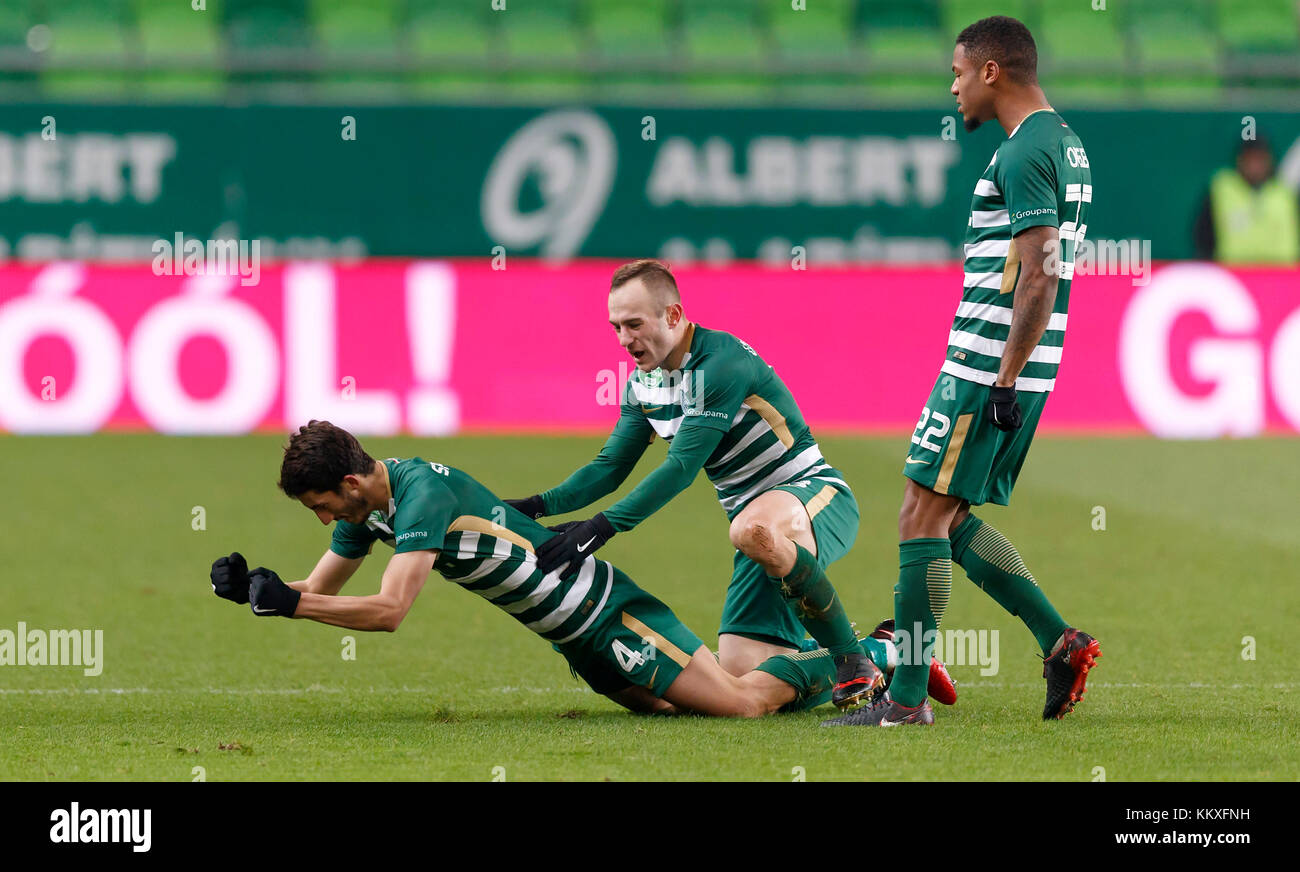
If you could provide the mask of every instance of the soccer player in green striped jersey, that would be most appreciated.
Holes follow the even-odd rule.
[[[729,333],[709,329],[685,319],[677,283],[665,264],[642,259],[620,267],[613,276],[608,302],[610,325],[637,365],[627,382],[617,424],[599,455],[555,488],[512,504],[534,518],[576,511],[617,490],[656,436],[670,443],[665,459],[627,496],[588,520],[563,525],[562,535],[538,548],[538,562],[545,571],[599,548],[617,533],[632,529],[683,491],[704,469],[730,522],[730,539],[736,550],[719,636],[719,661],[731,674],[745,674],[770,656],[800,649],[806,630],[837,662],[837,679],[831,700],[842,707],[854,704],[883,685],[884,673],[866,653],[878,640],[858,641],[824,568],[847,552],[856,537],[859,515],[856,499],[840,473],[826,462],[787,386],[751,346]]]
[[[1027,28],[1015,19],[997,15],[974,23],[957,36],[953,57],[953,93],[968,131],[994,118],[1008,134],[975,186],[965,242],[963,290],[938,378],[913,435],[902,473],[908,478],[899,522],[900,573],[895,592],[895,628],[905,662],[896,668],[888,693],[871,706],[827,723],[889,726],[933,723],[933,713],[926,699],[927,655],[950,596],[953,562],[998,603],[1025,622],[1042,649],[1047,690],[1043,719],[1063,717],[1083,695],[1086,677],[1100,651],[1096,639],[1066,624],[1035,580],[1014,545],[969,510],[986,502],[1007,505],[1061,360],[1076,244],[1084,239],[1093,188],[1084,144],[1049,104],[1036,78],[1037,49]]]
[[[331,545],[305,580],[284,584],[274,572],[260,567],[251,571],[240,553],[217,559],[210,573],[215,594],[250,606],[255,615],[303,618],[355,630],[396,630],[432,571],[497,605],[547,641],[595,691],[634,711],[669,714],[685,711],[722,716],[760,716],[820,695],[833,681],[834,665],[827,651],[772,657],[739,678],[723,670],[702,642],[667,607],[610,564],[587,554],[572,573],[540,570],[534,549],[557,535],[510,507],[465,472],[418,458],[374,461],[351,434],[326,422],[312,421],[290,438],[281,466],[280,488],[315,513],[324,525],[336,520]],[[338,596],[377,541],[394,548],[376,595]]]

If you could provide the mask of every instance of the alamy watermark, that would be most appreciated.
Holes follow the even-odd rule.
[[[104,656],[103,643],[103,630],[53,629],[28,629],[26,622],[18,621],[16,631],[6,628],[0,629],[0,666],[81,666],[86,676],[97,676],[102,673]]]
[[[1152,270],[1151,239],[1091,240],[1084,238],[1073,240],[1072,252],[1065,250],[1065,243],[1072,241],[1062,232],[1061,238],[1046,242],[1044,248],[1047,256],[1043,264],[1045,273],[1064,279],[1071,279],[1077,275],[1132,276],[1134,286],[1144,286],[1150,283]]]
[[[133,851],[139,853],[148,852],[151,847],[151,809],[108,809],[82,808],[78,802],[72,802],[69,809],[54,809],[50,815],[51,826],[49,836],[51,842],[68,844],[87,843],[122,843],[131,845]]]
[[[647,413],[671,406],[685,416],[716,417],[729,417],[725,412],[706,409],[705,373],[693,370],[678,370],[667,372],[660,368],[640,374],[639,380],[628,383],[630,368],[626,362],[620,362],[617,369],[602,369],[596,375],[596,405],[620,405],[624,400],[640,407]]]
[[[260,240],[213,239],[203,240],[177,232],[172,240],[159,238],[151,244],[153,274],[160,276],[183,275],[187,276],[210,275],[239,276],[241,286],[257,285],[260,280]]]
[[[894,643],[897,648],[900,664],[928,663],[927,651],[947,666],[979,666],[981,676],[992,676],[998,674],[1000,661],[1000,630],[968,629],[924,630],[918,621],[913,626],[913,630],[899,629],[895,631]]]

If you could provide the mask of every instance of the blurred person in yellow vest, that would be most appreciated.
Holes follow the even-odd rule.
[[[1198,256],[1228,264],[1295,265],[1300,262],[1300,200],[1296,192],[1274,174],[1274,158],[1268,142],[1261,138],[1243,142],[1238,151],[1235,168],[1221,168],[1213,176],[1195,226],[1195,240]]]

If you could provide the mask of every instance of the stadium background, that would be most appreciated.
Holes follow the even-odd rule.
[[[821,762],[817,777],[1087,778],[1109,765],[1115,778],[1295,778],[1293,638],[1297,541],[1291,523],[1300,414],[1300,273],[1294,265],[1216,265],[1195,260],[1191,226],[1214,171],[1230,164],[1245,132],[1268,137],[1283,181],[1300,188],[1300,13],[1292,0],[1037,2],[826,0],[596,0],[474,0],[13,0],[0,14],[0,423],[0,464],[13,492],[0,551],[0,625],[103,626],[110,641],[105,673],[0,668],[23,737],[0,758],[0,778],[188,778],[188,750],[229,777],[485,777],[499,761],[516,778],[787,777],[791,767]],[[1087,144],[1096,192],[1088,238],[1150,246],[1148,271],[1076,278],[1062,375],[1014,506],[996,515],[1051,593],[1111,647],[1069,752],[1026,728],[1038,689],[1027,633],[958,580],[949,622],[1003,630],[1003,677],[955,667],[972,704],[941,716],[996,734],[975,753],[946,736],[947,771],[919,744],[872,765],[825,740],[788,758],[765,743],[805,743],[810,720],[790,719],[735,750],[729,726],[679,727],[636,728],[572,685],[561,663],[502,614],[444,590],[428,591],[397,637],[363,638],[357,662],[340,662],[334,630],[260,626],[210,600],[203,574],[212,558],[237,548],[288,576],[303,576],[324,540],[272,487],[283,429],[319,416],[369,435],[375,451],[459,464],[509,498],[549,487],[597,450],[627,365],[603,320],[608,275],[621,259],[661,255],[677,268],[689,317],[744,336],[781,372],[865,507],[858,546],[833,575],[861,623],[890,613],[898,463],[939,360],[961,280],[960,244],[971,187],[1003,134],[994,123],[965,135],[948,92],[952,35],[994,12],[1022,17],[1037,37],[1045,93]],[[730,566],[723,521],[703,480],[642,530],[609,545],[609,555],[710,639]],[[154,243],[178,238],[260,244],[256,275],[159,275]],[[613,747],[544,759],[519,752],[516,728],[563,742],[591,735]],[[1209,709],[1271,711],[1264,723],[1205,727],[1191,713]],[[309,719],[319,764],[302,769],[285,734]],[[258,753],[234,757],[212,750],[237,738]]]

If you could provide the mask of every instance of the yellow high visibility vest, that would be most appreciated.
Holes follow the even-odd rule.
[[[1215,173],[1211,185],[1211,205],[1216,241],[1215,257],[1218,262],[1294,265],[1300,262],[1300,222],[1296,192],[1277,178],[1270,179],[1256,191],[1233,169],[1224,168]]]

